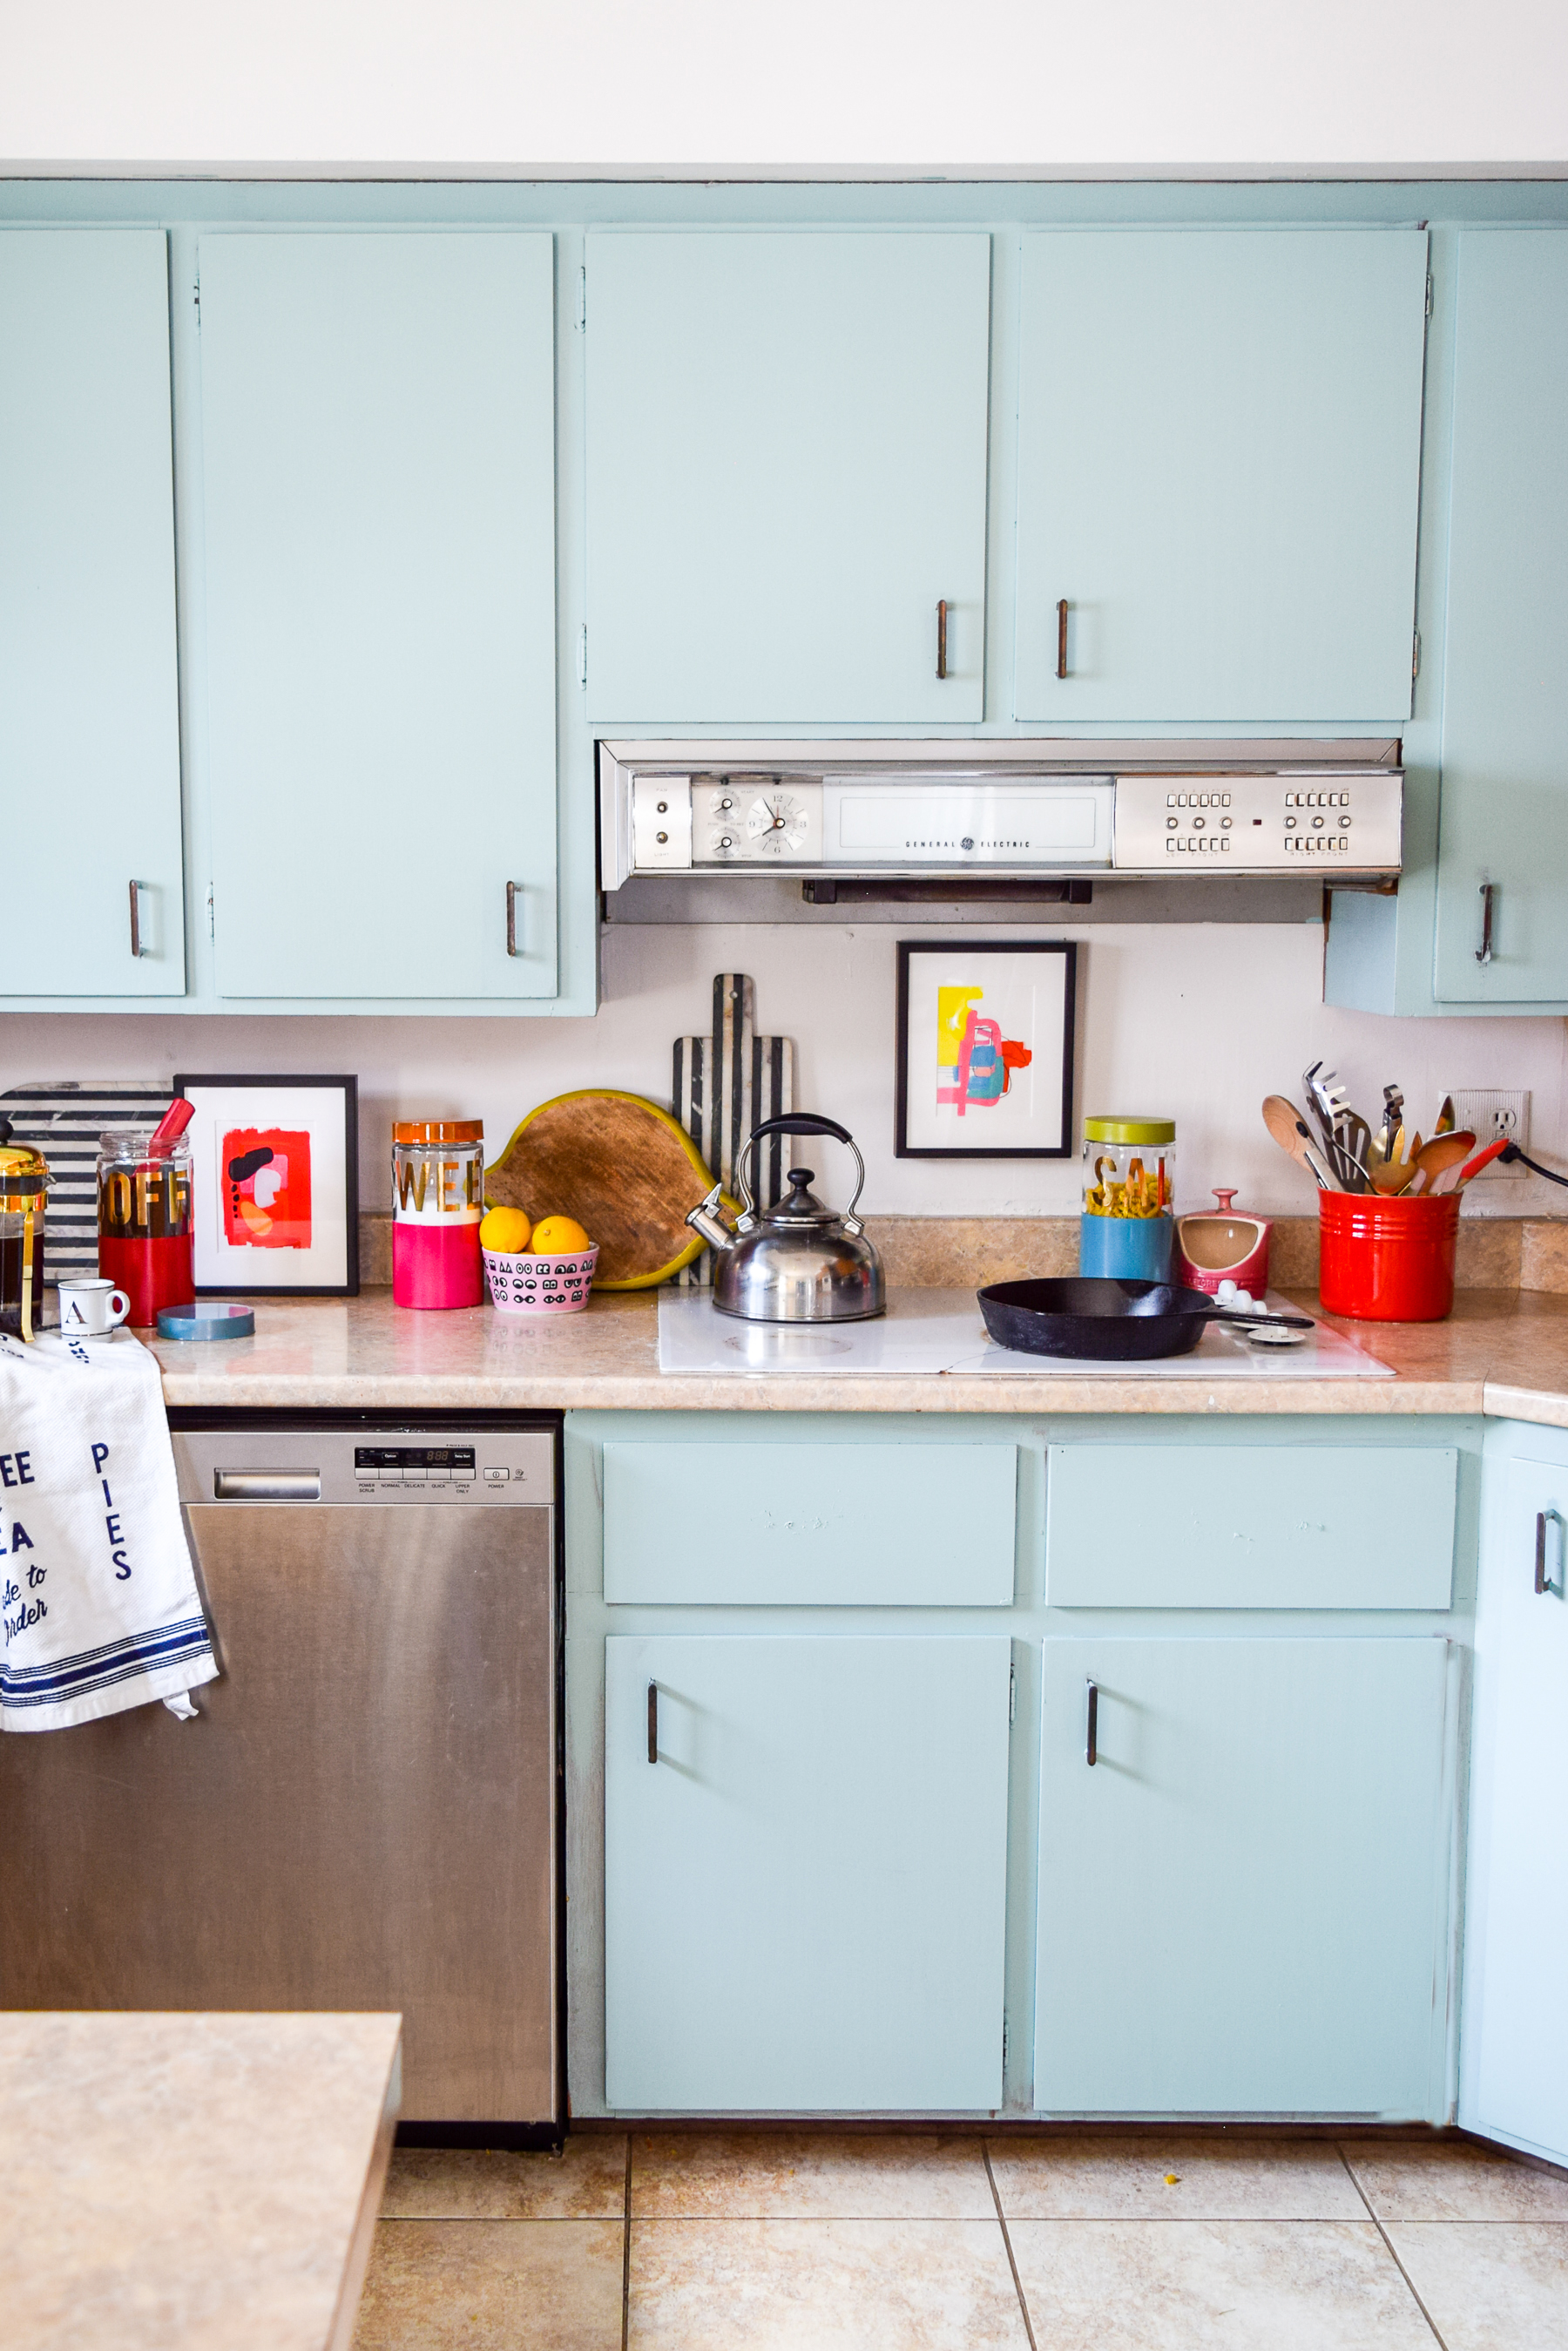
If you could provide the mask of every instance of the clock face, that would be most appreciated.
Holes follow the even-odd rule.
[[[803,799],[778,787],[760,794],[747,809],[745,824],[752,854],[764,858],[798,854],[805,842],[809,825],[809,812]]]

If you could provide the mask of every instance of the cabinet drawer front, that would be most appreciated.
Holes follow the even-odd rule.
[[[1453,1448],[1055,1446],[1049,1449],[1046,1546],[1047,1599],[1060,1606],[1162,1608],[1446,1609],[1450,1605],[1458,1455]]]
[[[892,1443],[741,1443],[612,1442],[604,1447],[604,1592],[608,1602],[846,1605],[1009,1605],[1013,1597],[1016,1447],[1009,1443],[930,1447]]]

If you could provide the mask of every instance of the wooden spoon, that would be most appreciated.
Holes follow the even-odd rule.
[[[1343,1188],[1326,1168],[1314,1144],[1311,1131],[1293,1102],[1277,1094],[1266,1097],[1262,1107],[1264,1123],[1273,1140],[1312,1176],[1320,1189],[1338,1191]]]

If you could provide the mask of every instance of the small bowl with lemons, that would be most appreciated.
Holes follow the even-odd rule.
[[[515,1316],[555,1315],[580,1311],[587,1307],[598,1251],[583,1228],[568,1216],[550,1213],[534,1224],[523,1210],[507,1207],[489,1207],[480,1226],[480,1245],[492,1302],[497,1312]]]

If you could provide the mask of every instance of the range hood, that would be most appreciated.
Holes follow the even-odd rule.
[[[789,743],[650,742],[599,744],[601,885],[609,892],[641,875],[798,877],[815,897],[816,884],[937,883],[1219,876],[1378,881],[1399,873],[1404,780],[1398,740],[1123,743],[1006,740]]]

